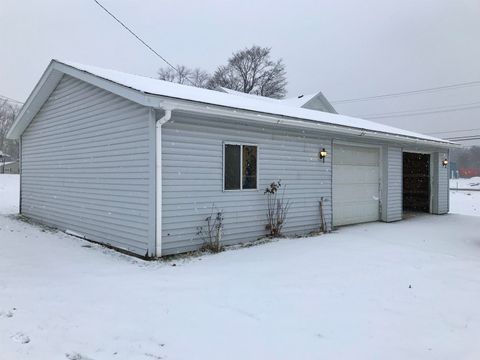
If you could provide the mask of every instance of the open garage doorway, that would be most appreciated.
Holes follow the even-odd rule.
[[[403,152],[403,212],[431,212],[431,189],[430,172],[431,158],[430,154]]]

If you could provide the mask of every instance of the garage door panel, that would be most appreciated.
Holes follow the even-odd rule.
[[[379,220],[379,185],[380,171],[379,166],[380,154],[379,149],[356,146],[342,145],[335,145],[333,155],[333,217],[334,225],[345,225],[373,221]]]
[[[336,217],[335,222],[339,225],[346,225],[359,223],[372,221],[372,218],[378,217],[378,207],[374,205],[375,206],[367,206],[370,204],[356,203],[351,203],[349,204],[345,204],[342,207],[342,212],[336,214],[337,218]]]
[[[342,184],[335,186],[335,190],[333,194],[335,202],[341,202],[348,201],[346,202],[365,201],[375,201],[378,203],[379,200],[378,195],[378,183],[374,184]]]
[[[379,170],[378,166],[370,166],[334,165],[334,171],[339,184],[371,183],[378,184],[379,174]]]
[[[335,164],[340,165],[358,165],[360,164],[365,165],[378,166],[379,162],[379,153],[378,149],[374,148],[370,148],[354,146],[340,145],[335,145],[334,148],[333,160]]]

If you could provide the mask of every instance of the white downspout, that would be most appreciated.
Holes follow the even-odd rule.
[[[169,121],[171,119],[172,111],[171,109],[165,109],[164,115],[156,121],[156,256],[161,258],[162,252],[162,125]]]

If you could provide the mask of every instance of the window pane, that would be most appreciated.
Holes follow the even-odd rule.
[[[240,190],[240,145],[231,145],[225,144],[225,160],[224,186],[225,190]]]
[[[243,157],[242,172],[243,176],[242,181],[243,189],[257,189],[257,146],[251,146],[243,145]]]

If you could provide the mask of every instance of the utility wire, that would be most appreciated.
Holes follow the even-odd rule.
[[[423,93],[437,92],[438,91],[459,88],[472,86],[476,86],[480,85],[480,81],[472,81],[470,82],[465,82],[435,87],[421,89],[394,93],[390,93],[372,96],[366,97],[347,99],[336,100],[330,102],[333,104],[349,103],[353,102],[366,101],[376,100],[394,97],[414,95],[416,94]]]
[[[445,140],[454,141],[469,141],[480,140],[480,135],[473,135],[475,136],[464,137],[460,137],[444,138]]]
[[[454,133],[463,132],[472,131],[476,131],[480,130],[480,128],[476,128],[472,129],[466,129],[456,130],[444,131],[436,132],[424,133],[429,135],[440,134],[445,134]]]
[[[425,108],[419,109],[400,111],[394,112],[380,113],[360,115],[358,117],[369,119],[375,119],[396,117],[411,116],[429,114],[435,113],[450,112],[466,110],[478,108],[480,107],[480,102],[475,102],[473,103],[459,104],[455,106],[445,106]]]
[[[92,0],[100,7],[110,16],[117,22],[132,35],[146,47],[154,54],[164,62],[171,68],[179,74],[180,74],[179,70],[168,61],[154,49],[149,45],[138,35],[132,30],[123,22],[119,19],[97,0]],[[194,85],[193,81],[191,81],[187,76],[186,79],[193,85]]]
[[[465,140],[476,140],[480,138],[480,135],[472,135],[474,136],[458,137],[454,137],[444,138],[446,139],[454,141]]]

